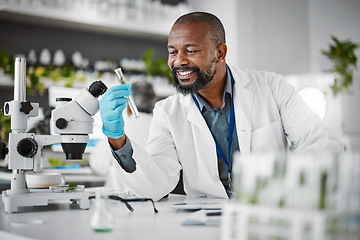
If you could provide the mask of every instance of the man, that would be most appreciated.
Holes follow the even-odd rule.
[[[100,103],[100,109],[103,121],[103,132],[108,138],[116,159],[118,172],[132,191],[141,197],[150,197],[157,201],[173,190],[179,180],[179,170],[183,170],[184,188],[186,195],[226,198],[231,190],[231,169],[232,154],[236,151],[246,154],[255,151],[284,151],[290,141],[290,149],[297,152],[330,150],[335,151],[343,151],[343,146],[328,135],[316,114],[311,111],[291,86],[279,75],[271,73],[243,70],[227,65],[225,61],[227,51],[224,28],[218,18],[209,13],[197,12],[183,15],[174,23],[168,38],[168,64],[172,71],[176,88],[178,93],[156,104],[146,151],[124,135],[121,113],[127,101],[125,97],[130,94],[129,86],[117,86],[107,91]]]

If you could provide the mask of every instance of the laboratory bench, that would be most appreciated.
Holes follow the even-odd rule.
[[[211,217],[216,220],[209,224],[200,224],[195,222],[187,221],[189,217],[196,212],[190,210],[180,209],[175,207],[182,203],[189,202],[197,202],[220,203],[218,199],[193,199],[189,198],[184,195],[170,194],[169,196],[155,203],[158,213],[154,212],[151,202],[129,202],[134,209],[134,212],[129,211],[122,202],[109,199],[105,201],[106,207],[112,214],[114,219],[114,226],[111,232],[97,232],[92,229],[90,222],[95,210],[95,199],[90,200],[90,210],[81,210],[78,205],[73,203],[61,202],[52,203],[47,206],[25,207],[19,208],[19,212],[12,214],[5,213],[3,204],[0,208],[0,239],[15,240],[27,240],[31,239],[46,240],[50,239],[54,240],[61,239],[130,239],[134,240],[139,239],[171,239],[175,240],[180,239],[220,239],[220,217]]]
[[[313,240],[338,239],[344,239],[348,240],[359,239],[360,229],[359,215],[357,212],[347,213],[309,209],[281,208],[243,204],[225,199],[203,198],[193,198],[178,194],[170,194],[154,204],[158,212],[156,213],[150,201],[128,202],[134,210],[130,211],[123,202],[108,198],[100,205],[112,215],[114,224],[110,232],[104,227],[100,227],[95,231],[92,224],[98,208],[97,199],[91,199],[88,210],[80,208],[80,204],[65,200],[52,201],[46,206],[19,207],[16,213],[9,214],[4,211],[4,204],[0,205],[0,239],[13,240],[41,240],[84,239],[88,240],[107,239],[154,239],[158,240],[167,239],[177,240],[184,239],[230,240],[241,239],[274,239],[279,236],[283,239],[309,239]],[[97,189],[106,189],[104,188],[85,188],[92,197]],[[124,198],[137,199],[132,197],[125,197],[122,192],[107,191],[112,196],[117,192]],[[98,222],[105,222],[102,217]]]

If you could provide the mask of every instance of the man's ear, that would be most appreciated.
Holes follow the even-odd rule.
[[[226,57],[227,51],[227,45],[225,43],[221,43],[217,48],[216,50],[217,52],[217,60],[218,64],[220,62],[224,62]]]

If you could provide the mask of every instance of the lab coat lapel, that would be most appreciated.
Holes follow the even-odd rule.
[[[251,117],[253,105],[253,93],[245,87],[250,82],[250,78],[232,68],[230,68],[232,72],[235,81],[234,86],[235,86],[234,91],[234,104],[236,124],[237,133],[239,141],[240,152],[245,154],[250,152],[251,134],[252,129],[251,124]]]
[[[193,134],[194,139],[199,139],[196,142],[196,151],[201,152],[200,155],[204,156],[203,159],[207,159],[206,163],[209,169],[217,169],[217,163],[216,146],[210,131],[207,125],[205,120],[194,102],[191,96],[184,96],[181,102],[188,110],[187,116],[187,120],[191,123],[192,127]]]
[[[187,115],[187,121],[188,119],[191,123],[191,124],[195,125],[202,130],[204,130],[208,129],[207,125],[204,119],[199,110],[196,106],[191,96],[187,95],[188,96],[184,96],[181,102],[184,105],[189,109]]]

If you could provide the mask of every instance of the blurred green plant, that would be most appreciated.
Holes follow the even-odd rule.
[[[33,69],[28,71],[28,75],[30,80],[27,85],[27,92],[32,93],[37,89],[41,95],[44,93],[45,87],[44,82],[40,79],[45,78],[49,79],[55,82],[63,82],[63,87],[72,87],[76,81],[85,82],[87,77],[83,74],[76,74],[75,70],[70,66],[65,65],[61,67],[56,67],[50,66],[46,67],[42,66],[38,66]]]
[[[40,94],[44,94],[45,86],[44,80],[49,79],[55,82],[62,82],[64,87],[72,87],[76,81],[85,82],[87,77],[82,73],[78,74],[72,66],[66,65],[59,67],[51,65],[47,66],[27,67],[27,93],[34,95],[37,90]],[[11,60],[11,52],[4,52],[0,46],[0,69],[3,69],[4,73],[10,76],[13,81],[14,78],[14,60]]]
[[[3,69],[4,73],[8,75],[13,79],[14,75],[14,61],[11,60],[11,56],[10,52],[4,52],[2,48],[0,46],[0,69]]]
[[[0,48],[0,69],[3,69],[4,73],[10,75],[13,79],[14,71],[14,65],[10,57],[11,54],[8,52],[4,52],[2,48]],[[5,117],[5,115],[0,110],[0,141],[3,142],[7,143],[8,139],[8,135],[11,131],[11,118],[9,117]]]
[[[331,36],[333,43],[329,44],[329,48],[326,50],[322,50],[322,54],[328,57],[332,61],[334,65],[331,71],[336,74],[334,82],[330,87],[334,96],[348,89],[352,85],[353,81],[353,70],[357,68],[357,58],[355,54],[355,50],[360,46],[350,40],[339,41],[335,36]]]
[[[60,159],[56,158],[49,157],[48,160],[49,163],[51,168],[56,168],[54,167],[62,166],[63,164],[63,163]]]
[[[170,85],[173,83],[173,79],[170,68],[169,67],[166,60],[165,59],[160,57],[155,59],[154,60],[153,54],[154,56],[154,51],[152,48],[148,48],[150,49],[147,49],[142,57],[142,59],[145,63],[146,69],[147,69],[150,76],[152,76],[159,75],[167,78]]]
[[[3,112],[0,111],[0,142],[4,142],[7,143],[8,141],[8,135],[11,131],[11,119],[10,117],[6,117]]]
[[[70,161],[69,160],[65,161],[60,160],[62,159],[50,157],[48,159],[48,163],[49,163],[51,168],[62,167],[66,166],[70,166],[74,164],[75,161],[76,161],[77,164],[80,164],[84,166],[88,166],[88,159],[85,157],[79,160],[75,160]]]

